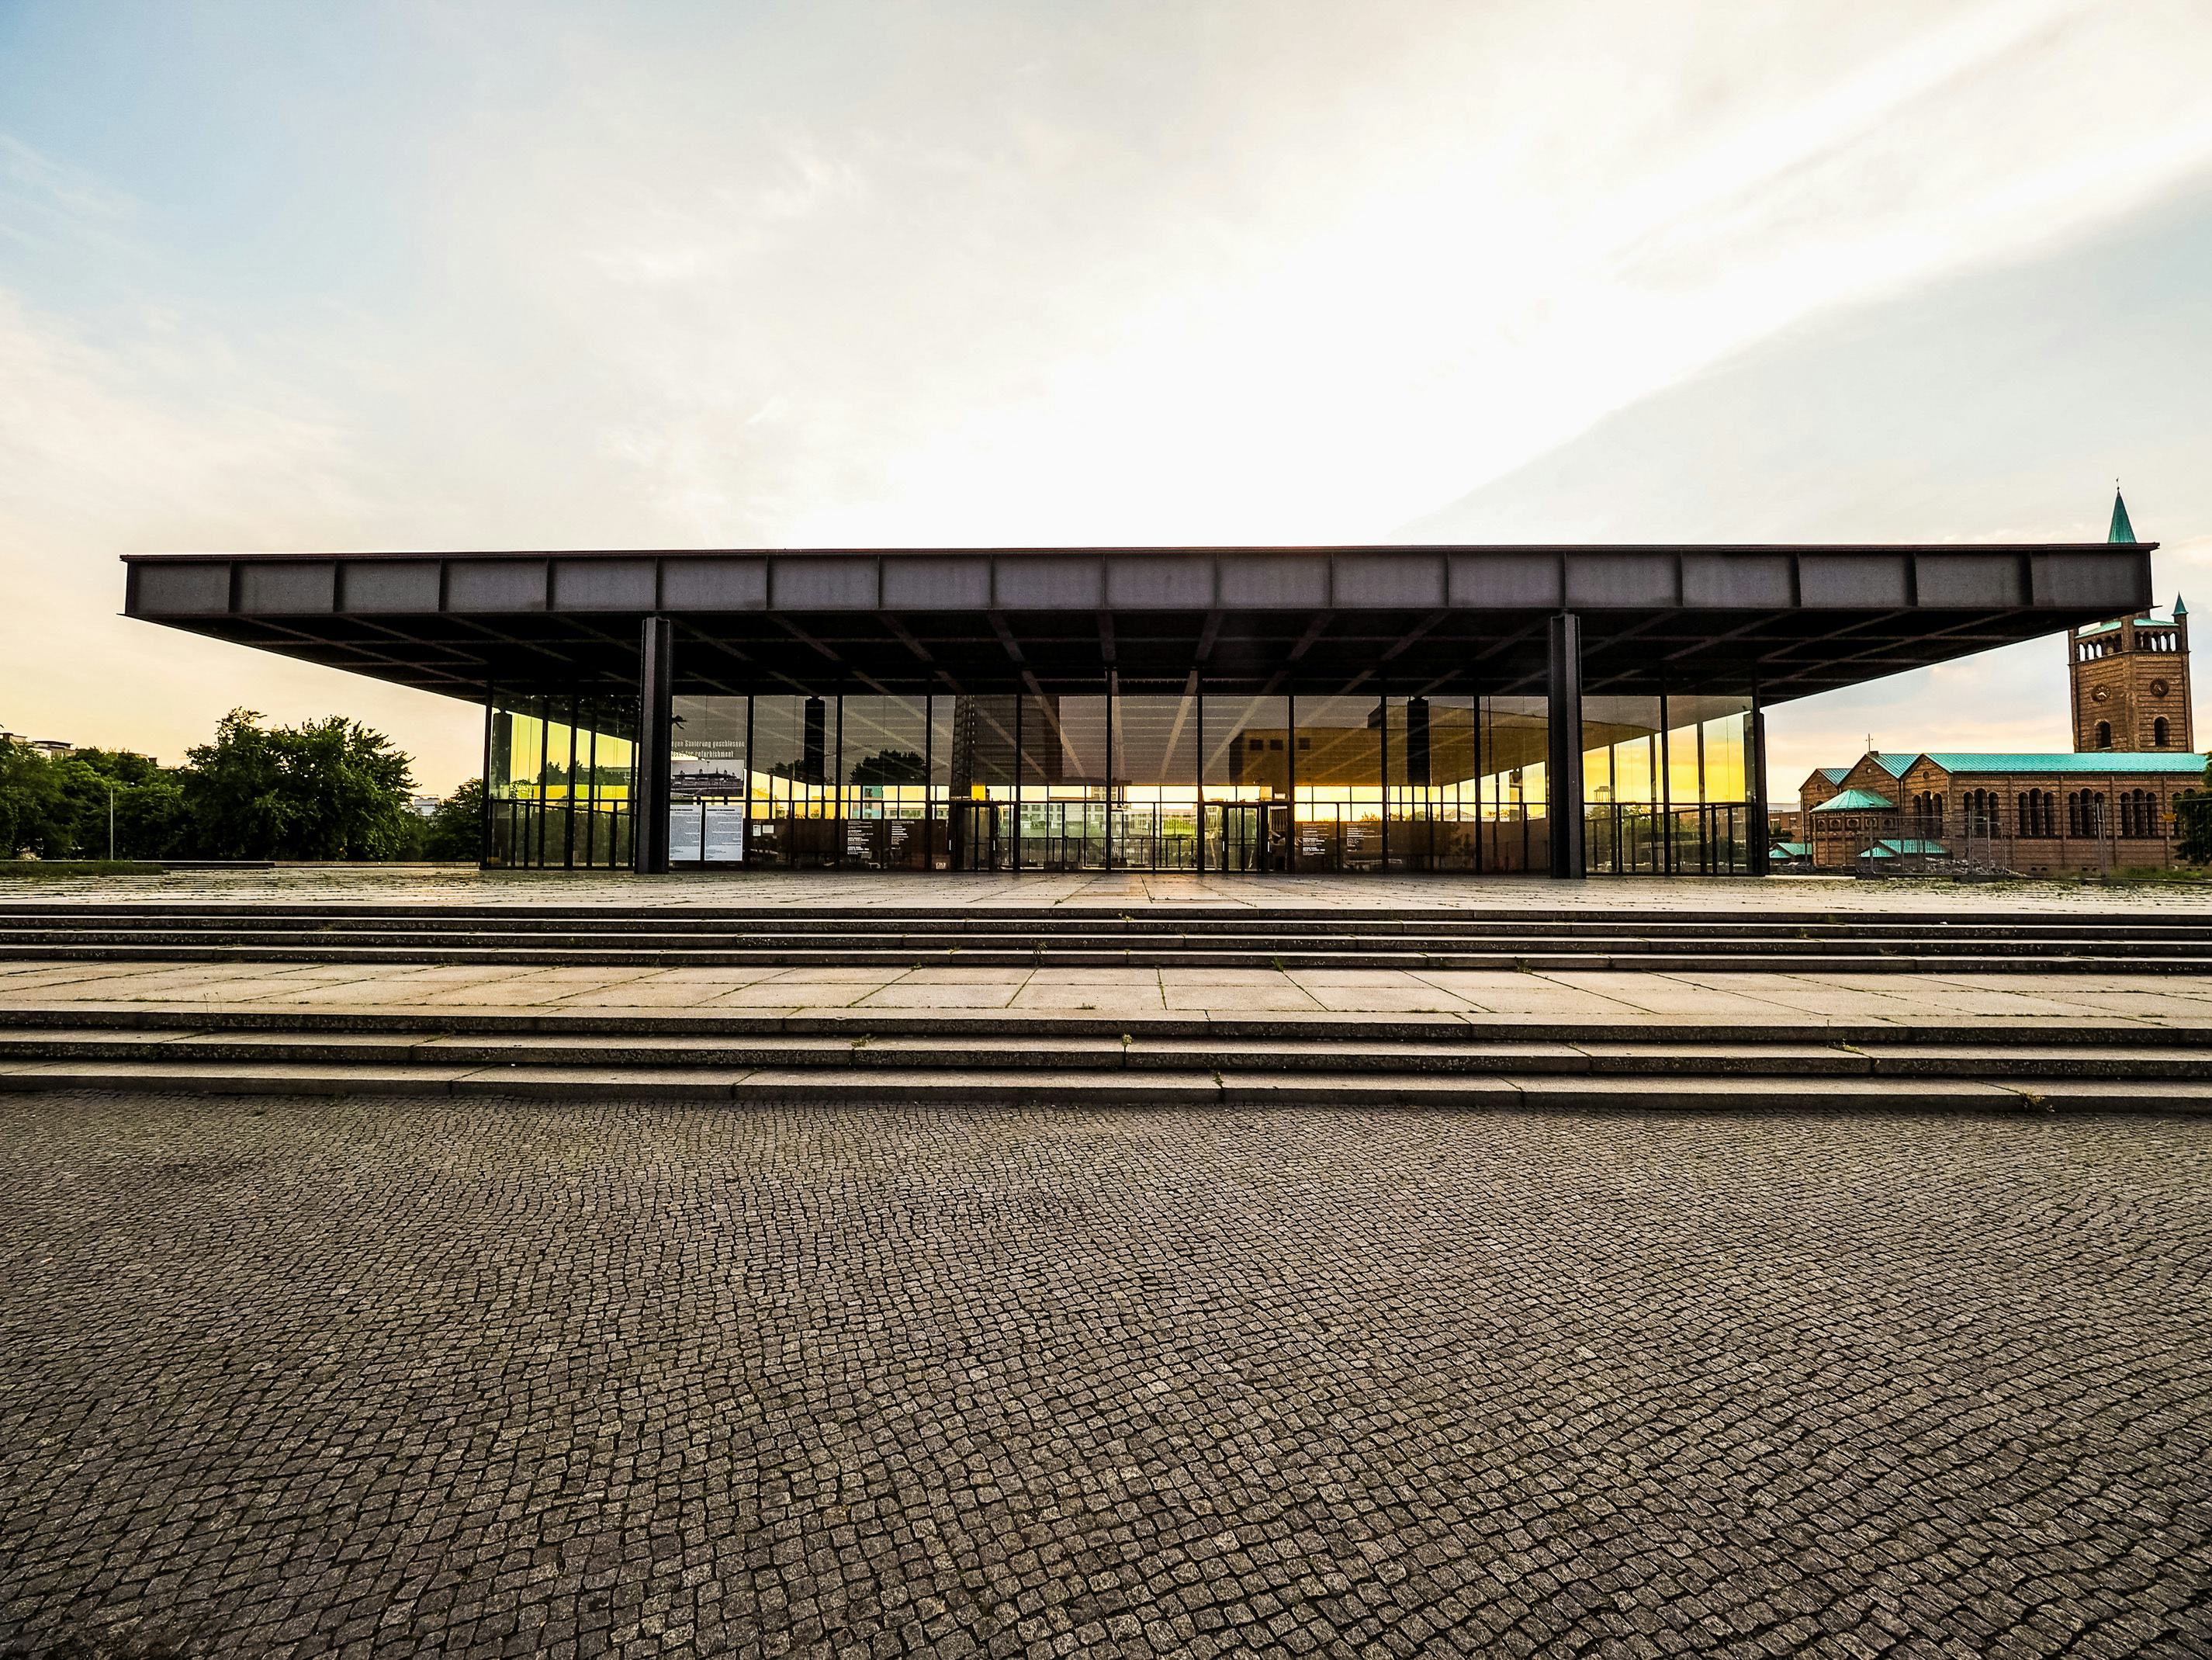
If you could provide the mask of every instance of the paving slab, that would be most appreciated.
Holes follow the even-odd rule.
[[[1814,1020],[1888,1025],[1977,1024],[2019,1026],[2047,1036],[2088,1023],[2191,1026],[2212,1018],[2211,985],[2191,979],[2161,980],[2154,989],[2042,996],[2037,975],[2004,978],[1988,989],[1954,988],[1942,976],[1883,978],[1879,994],[1851,976],[1650,976],[1424,970],[1376,971],[1322,987],[1307,971],[1036,970],[946,973],[871,970],[830,980],[780,972],[762,976],[644,970],[609,978],[556,977],[532,970],[502,970],[460,982],[388,966],[341,981],[269,974],[257,964],[206,965],[182,977],[168,965],[116,963],[94,978],[32,983],[0,981],[0,1006],[130,1006],[375,1010],[389,1007],[579,1012],[832,1009],[857,1006],[916,1009],[1002,1006],[1012,1013],[1081,1012],[1121,1018],[1259,1014],[1277,1018],[1420,1018],[1431,1008],[1478,1022],[1535,1019],[1702,1026]],[[1657,983],[1644,1007],[1625,1000],[1624,986]]]
[[[1541,876],[1379,874],[1358,877],[1094,873],[999,874],[969,873],[745,872],[683,873],[659,879],[605,872],[484,872],[468,866],[304,865],[257,871],[177,871],[157,876],[50,878],[0,875],[0,898],[63,905],[142,901],[192,901],[270,905],[339,903],[571,904],[678,911],[701,905],[807,906],[830,903],[893,911],[953,905],[980,911],[1041,905],[1114,913],[1137,909],[1165,914],[1195,905],[1268,909],[1523,909],[1534,916],[1605,915],[1621,909],[1947,912],[1968,905],[1990,915],[2092,914],[2121,903],[2146,914],[2183,917],[2212,911],[2212,884],[2017,880],[1962,884],[1940,879],[1604,877],[1564,884]]]
[[[1009,1005],[1020,989],[1020,982],[1006,980],[994,982],[921,982],[909,980],[868,989],[855,1000],[854,1006],[915,1009],[997,1008]]]

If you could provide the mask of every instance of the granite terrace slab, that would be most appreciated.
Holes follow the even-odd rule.
[[[0,873],[0,899],[57,905],[174,901],[273,906],[289,903],[548,905],[681,911],[715,906],[979,910],[1044,906],[1082,910],[1174,909],[1207,905],[1252,910],[1521,912],[1528,915],[1602,915],[1619,911],[1771,913],[1813,910],[1838,913],[1972,910],[1988,917],[2089,915],[2114,907],[2182,919],[2212,915],[2212,884],[1984,883],[1831,877],[1696,879],[1596,877],[1577,883],[1502,876],[1229,877],[901,873],[748,872],[641,879],[627,873],[482,872],[468,866],[301,866],[247,872],[176,872],[162,877],[36,879]]]

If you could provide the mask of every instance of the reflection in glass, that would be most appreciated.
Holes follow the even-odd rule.
[[[629,854],[627,811],[635,705],[623,697],[527,696],[495,696],[487,725],[484,775],[488,838],[482,856],[488,866],[610,868],[627,864]]]
[[[1295,701],[1296,750],[1290,757],[1295,768],[1294,867],[1302,872],[1370,871],[1382,869],[1384,840],[1382,812],[1383,707],[1379,696],[1300,696]]]
[[[1196,870],[1200,704],[1194,689],[1188,686],[1158,691],[1131,690],[1126,683],[1114,702],[1112,727],[1114,802],[1112,862],[1116,867],[1171,871]]]
[[[1469,872],[1479,869],[1480,775],[1477,763],[1476,699],[1462,695],[1421,695],[1386,699],[1387,865],[1392,870]]]
[[[1287,696],[1207,694],[1200,699],[1200,769],[1207,869],[1233,873],[1287,869],[1291,847],[1290,774],[1296,753],[1289,745],[1291,714]]]

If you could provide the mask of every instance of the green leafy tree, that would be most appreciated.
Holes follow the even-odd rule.
[[[388,859],[403,850],[408,839],[406,800],[412,783],[410,761],[380,733],[342,715],[289,727],[264,728],[259,712],[240,709],[224,716],[212,743],[191,749],[182,780],[184,808],[194,850],[211,858]]]
[[[2212,794],[2192,790],[2177,799],[2174,805],[2177,834],[2175,854],[2185,863],[2201,866],[2212,863]],[[2208,760],[2204,781],[2208,789],[2212,789],[2212,760]]]
[[[480,858],[484,794],[482,780],[471,779],[462,784],[437,807],[423,825],[418,856],[431,860],[476,860]]]
[[[37,751],[0,740],[0,857],[27,854],[44,859],[69,857],[75,846],[74,812],[63,793],[56,766]]]
[[[58,787],[70,811],[75,857],[108,857],[111,803],[113,814],[113,849],[117,857],[155,858],[177,852],[186,830],[180,787],[174,775],[146,757],[130,752],[84,748],[52,763]]]

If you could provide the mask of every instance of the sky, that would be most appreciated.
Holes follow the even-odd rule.
[[[481,720],[458,703],[120,619],[121,553],[186,550],[1237,542],[2102,539],[2116,477],[2156,558],[2161,601],[2212,582],[2212,8],[2197,0],[1791,0],[1114,3],[325,3],[0,0],[0,727],[177,757],[240,703],[284,721],[343,712],[389,732],[437,793],[476,772]],[[1863,749],[2067,748],[2063,647],[2056,638],[1777,708],[1769,719],[1773,792]]]

